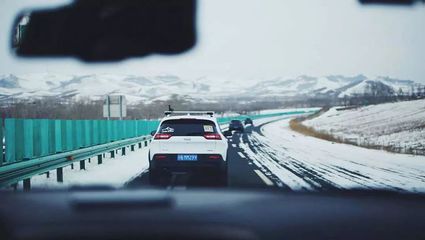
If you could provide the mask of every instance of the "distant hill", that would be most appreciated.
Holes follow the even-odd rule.
[[[302,75],[292,79],[277,77],[273,79],[248,83],[244,84],[239,81],[224,80],[205,77],[195,80],[188,80],[172,75],[165,75],[149,77],[145,76],[100,74],[92,75],[71,75],[40,73],[41,74],[5,75],[0,75],[0,101],[13,98],[22,99],[29,99],[46,97],[75,98],[83,98],[99,99],[108,94],[125,94],[130,104],[140,101],[151,102],[157,100],[167,100],[174,94],[180,95],[194,101],[215,101],[228,98],[238,98],[250,100],[303,97],[338,97],[351,96],[355,94],[368,94],[372,93],[380,95],[396,94],[400,92],[409,92],[418,85],[415,81],[395,79],[388,77],[379,77],[372,79],[362,75],[350,77],[339,75],[333,75],[321,77],[317,77]]]

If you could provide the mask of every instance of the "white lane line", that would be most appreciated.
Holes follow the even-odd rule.
[[[232,147],[236,147],[236,144],[232,144]]]
[[[257,162],[259,161],[254,161],[256,160],[253,161],[255,165],[259,168],[260,168],[264,167],[262,165]]]
[[[237,152],[241,158],[246,158],[241,152]]]
[[[254,171],[262,180],[265,184],[269,186],[273,186],[275,184],[259,170],[254,170]]]

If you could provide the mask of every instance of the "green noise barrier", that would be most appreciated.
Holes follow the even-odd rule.
[[[141,136],[148,135],[159,126],[159,120],[61,120],[39,119],[26,119],[8,118],[4,120],[4,128],[0,128],[1,149],[3,150],[0,165],[9,164],[75,150]]]

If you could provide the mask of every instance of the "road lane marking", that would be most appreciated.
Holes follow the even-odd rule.
[[[256,166],[260,168],[262,168],[262,165],[257,162],[258,161],[253,161]]]
[[[254,171],[261,179],[265,184],[269,186],[273,186],[275,184],[259,170],[254,170]]]
[[[246,158],[241,152],[237,152],[241,158]]]
[[[232,147],[236,147],[236,144],[232,144]]]

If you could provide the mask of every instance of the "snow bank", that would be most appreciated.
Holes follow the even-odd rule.
[[[148,159],[148,147],[143,147],[141,150],[136,147],[134,152],[131,152],[129,148],[126,149],[126,156],[121,156],[120,150],[114,159],[109,158],[109,153],[106,154],[107,157],[103,159],[103,163],[99,165],[97,163],[97,157],[92,158],[90,163],[86,160],[86,170],[79,170],[79,162],[74,163],[74,168],[73,170],[70,165],[63,169],[63,174],[64,182],[59,184],[56,180],[56,170],[50,171],[50,176],[48,179],[45,174],[35,176],[31,178],[31,186],[34,188],[58,188],[79,185],[81,186],[86,185],[109,185],[115,187],[121,187],[139,175],[148,168],[149,164]],[[23,186],[17,186],[20,188]]]
[[[355,109],[337,111],[336,108],[332,108],[327,112],[316,118],[304,121],[303,124],[317,130],[332,134],[337,137],[363,145],[376,145],[388,147],[399,152],[425,154],[425,100],[410,101],[372,105]]]

